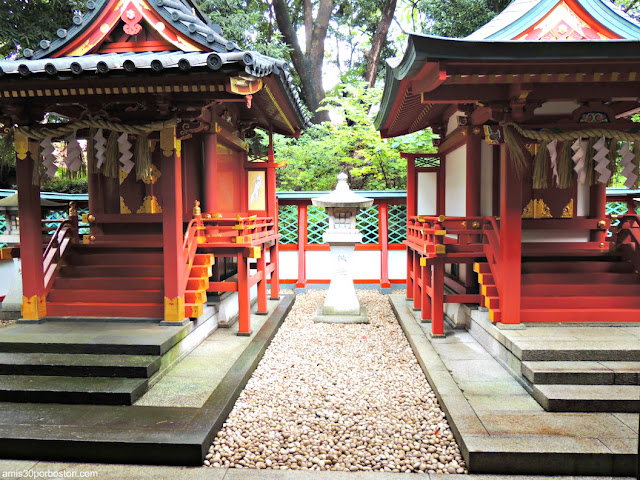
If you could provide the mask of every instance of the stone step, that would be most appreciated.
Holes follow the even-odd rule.
[[[85,377],[13,375],[0,375],[0,401],[13,402],[45,403],[88,404],[117,405],[132,405],[148,388],[148,380],[137,378]]]
[[[632,340],[615,342],[593,341],[570,342],[550,340],[545,340],[535,344],[515,346],[513,352],[521,361],[576,361],[619,362],[640,362],[640,345]]]
[[[93,319],[89,321],[64,321],[46,322],[39,324],[17,324],[3,328],[0,337],[0,352],[32,353],[85,354],[146,355],[161,356],[185,336],[187,326],[166,326],[151,322],[124,322]]]
[[[557,412],[604,412],[637,413],[640,408],[640,386],[636,385],[553,385],[533,385],[533,396],[546,411]]]
[[[52,376],[85,377],[116,377],[149,378],[159,369],[162,357],[145,355],[102,355],[80,354],[28,353],[0,353],[0,375],[29,375]]]
[[[573,361],[531,361],[522,363],[521,369],[523,376],[533,384],[596,385],[637,385],[640,372],[640,362],[619,362]]]

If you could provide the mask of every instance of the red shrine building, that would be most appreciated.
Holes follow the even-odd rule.
[[[477,303],[489,310],[491,321],[505,325],[529,322],[640,322],[640,217],[628,215],[610,219],[605,214],[605,187],[619,174],[629,189],[637,185],[640,154],[640,125],[630,120],[640,109],[638,82],[640,78],[640,25],[607,0],[514,0],[502,14],[464,40],[411,34],[404,58],[388,61],[384,93],[375,125],[386,139],[430,127],[441,136],[437,154],[404,154],[408,162],[407,295],[424,320],[432,320],[432,335],[443,335],[443,303]]]
[[[57,38],[41,40],[39,51],[25,50],[17,60],[0,62],[0,121],[16,143],[21,246],[11,252],[23,260],[23,319],[38,321],[46,316],[99,317],[149,317],[177,323],[202,315],[208,292],[238,292],[240,334],[250,335],[250,287],[257,285],[259,314],[267,311],[267,281],[270,277],[272,298],[279,297],[277,211],[275,189],[276,162],[272,148],[251,155],[249,146],[256,128],[296,137],[308,122],[284,62],[242,49],[222,36],[220,28],[203,15],[191,0],[90,0],[84,14],[73,17],[73,26],[57,30]],[[83,220],[90,224],[88,233],[78,234],[78,211],[72,206],[68,220],[60,221],[43,242],[38,173],[53,176],[58,168],[51,143],[63,142],[67,169],[79,169],[85,148],[89,174],[89,212]],[[64,119],[64,123],[47,122],[49,112]]]

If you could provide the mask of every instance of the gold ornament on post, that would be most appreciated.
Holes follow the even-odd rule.
[[[198,215],[202,215],[201,214],[200,202],[197,200],[195,200],[195,205],[193,209],[193,214],[194,216]]]
[[[78,216],[77,207],[77,202],[73,201],[69,203],[69,216],[72,217],[76,217]]]

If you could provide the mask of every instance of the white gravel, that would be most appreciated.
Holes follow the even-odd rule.
[[[462,457],[445,418],[392,311],[387,297],[375,291],[359,291],[358,296],[362,305],[367,308],[371,323],[355,325],[315,324],[312,316],[327,292],[318,290],[297,296],[295,305],[271,344],[210,449],[204,465],[216,467],[328,470],[454,473],[467,473]]]

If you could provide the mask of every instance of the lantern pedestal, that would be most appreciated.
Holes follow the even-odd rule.
[[[329,243],[335,267],[328,293],[323,306],[317,309],[315,322],[334,323],[369,323],[366,310],[360,307],[356,294],[350,267],[350,262],[355,249],[355,244],[362,241],[362,236],[356,227],[356,216],[362,207],[372,206],[373,200],[359,195],[350,190],[346,181],[348,176],[342,172],[338,177],[338,185],[333,192],[325,196],[312,199],[313,204],[325,208],[329,217],[329,227],[323,235],[324,242]]]

